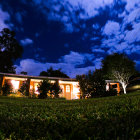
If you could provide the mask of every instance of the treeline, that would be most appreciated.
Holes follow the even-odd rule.
[[[79,80],[80,89],[82,94],[82,98],[103,97],[108,96],[112,96],[117,94],[117,92],[115,90],[111,89],[108,91],[106,91],[106,85],[105,80],[115,80],[121,84],[122,91],[125,95],[126,93],[126,89],[129,84],[130,78],[139,73],[136,70],[135,66],[135,62],[134,62],[124,54],[121,54],[115,53],[105,57],[103,61],[102,59],[102,68],[94,71],[94,72],[89,71],[89,73],[85,75],[78,75],[77,78],[78,82]]]

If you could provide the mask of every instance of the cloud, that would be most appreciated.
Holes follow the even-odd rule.
[[[133,30],[129,31],[126,31],[126,33],[125,40],[130,44],[135,42],[139,42],[140,40],[140,23],[134,23],[133,26]]]
[[[140,54],[140,45],[136,45],[132,48],[131,53],[133,53]],[[139,61],[139,63],[140,63],[140,62]]]
[[[20,41],[20,43],[24,46],[30,45],[33,44],[33,40],[29,38],[27,38]]]
[[[10,19],[10,16],[8,12],[3,11],[1,7],[0,8],[0,31],[4,28],[9,28],[13,25],[9,23]]]
[[[105,9],[107,5],[108,6],[110,7],[114,4],[114,0],[98,0],[100,1],[94,0],[60,0],[50,0],[46,1],[42,0],[33,0],[34,4],[38,7],[37,9],[45,15],[47,20],[49,19],[50,20],[59,21],[63,23],[65,27],[65,30],[63,31],[70,32],[70,33],[76,30],[75,24],[79,24],[79,21],[82,20],[86,20],[90,18],[92,18],[96,16],[100,13],[100,9]],[[98,28],[97,26],[94,28]]]
[[[100,25],[98,24],[94,24],[92,25],[93,29],[97,29],[96,30],[100,28]]]
[[[108,35],[109,36],[114,35],[118,33],[120,29],[120,27],[119,23],[112,21],[108,21],[105,26],[103,30],[103,34]]]
[[[91,60],[89,61],[93,60],[94,56],[93,54],[85,54],[87,53],[83,54],[79,54],[81,53],[71,51],[70,54],[62,56],[59,60],[59,62],[62,62],[75,65],[79,65],[84,64],[87,60]]]
[[[87,60],[93,63],[94,67],[99,68],[101,67],[101,62],[106,54],[111,54],[115,52],[120,53],[125,53],[128,55],[135,53],[139,54],[140,50],[140,46],[135,44],[139,44],[140,40],[140,23],[139,25],[140,19],[140,0],[123,0],[119,1],[109,0],[101,0],[97,1],[91,0],[61,0],[58,5],[57,1],[59,0],[54,0],[50,2],[52,6],[50,11],[49,18],[51,20],[57,20],[61,22],[65,25],[65,31],[70,33],[82,30],[81,40],[85,41],[90,42],[88,46],[89,46],[93,54],[84,53],[84,54],[72,51],[68,54],[63,56],[59,59],[59,63],[67,64],[72,67],[74,72],[75,72],[77,66],[85,64]],[[128,24],[132,24],[132,29],[128,29],[126,28]],[[80,30],[76,29],[75,25],[79,25],[81,27]],[[79,24],[81,20],[86,24]],[[41,4],[41,0],[36,3]],[[94,59],[96,55],[97,59]],[[54,1],[56,2],[54,6]],[[48,6],[48,3],[45,5]]]
[[[71,52],[67,55],[63,56],[60,58],[58,63],[50,63],[48,62],[44,63],[37,61],[36,61],[33,59],[25,59],[20,61],[20,65],[16,65],[16,71],[18,74],[22,71],[24,71],[28,72],[29,75],[39,75],[41,71],[46,71],[48,68],[53,67],[55,69],[59,69],[59,68],[65,73],[71,77],[73,78],[80,74],[80,75],[83,74],[87,73],[90,70],[95,70],[95,68],[100,68],[101,65],[100,65],[102,58],[99,58],[94,60],[94,55],[92,54],[81,54],[77,52]],[[83,67],[79,67],[79,65],[84,64],[85,64],[87,59],[93,63],[93,65]]]
[[[112,19],[107,21],[104,27],[102,27],[102,33],[103,37],[101,41],[101,46],[100,44],[99,48],[103,48],[107,50],[107,54],[111,54],[115,52],[120,53],[126,53],[127,55],[131,55],[131,53],[136,53],[138,54],[140,50],[139,49],[139,45],[136,45],[140,43],[140,9],[138,6],[138,5],[137,1],[133,2],[132,1],[126,0],[126,4],[125,8],[120,17],[122,18],[121,22],[117,22]],[[128,5],[132,2],[131,8],[130,9],[130,5]],[[128,28],[128,24],[130,26],[131,24],[131,28]],[[97,48],[92,48],[92,51],[95,51],[93,50]],[[105,34],[105,38],[104,36]]]
[[[140,8],[136,8],[138,9],[135,9],[131,12],[130,13],[128,17],[126,18],[128,18],[127,21],[129,23],[134,21],[140,19]]]
[[[20,12],[17,12],[16,14],[16,18],[19,23],[22,23],[22,16]]]
[[[102,0],[98,1],[90,0],[86,0],[86,2],[83,0],[65,0],[68,1],[74,8],[75,9],[79,8],[77,7],[82,7],[80,8],[84,9],[85,13],[84,12],[82,16],[85,18],[88,18],[93,17],[99,13],[98,10],[98,9],[102,7],[103,8],[107,6],[112,5],[114,2],[114,0]]]
[[[140,1],[138,0],[122,0],[126,2],[126,4],[125,8],[127,12],[130,12],[135,9],[135,8],[140,6]]]
[[[18,65],[20,66],[16,65],[16,73],[18,73],[18,74],[22,71],[28,72],[29,75],[39,75],[41,71],[45,71],[51,67],[55,68],[53,69],[57,69],[61,68],[61,70],[72,78],[76,77],[76,75],[81,74],[79,75],[87,73],[90,70],[95,70],[95,67],[94,66],[90,66],[82,68],[76,68],[75,65],[67,63],[42,63],[38,61],[36,61],[32,59],[25,59],[20,61],[20,65]]]
[[[90,39],[90,40],[94,41],[100,39],[99,37],[94,37]]]
[[[98,48],[100,49],[96,49],[94,46],[92,49],[93,54],[94,53],[105,53],[105,50]]]

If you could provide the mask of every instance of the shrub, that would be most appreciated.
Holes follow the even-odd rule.
[[[104,97],[111,96],[116,96],[117,94],[117,90],[112,88],[109,89],[109,90],[105,92]]]
[[[47,98],[48,97],[47,94],[49,91],[51,87],[51,84],[47,78],[46,80],[44,80],[41,82],[40,83],[38,86],[38,90],[40,94],[39,95],[38,97],[41,99]]]
[[[23,95],[28,96],[29,95],[28,90],[28,88],[27,81],[24,81],[21,86],[19,90],[19,93],[20,91]]]
[[[12,87],[11,83],[9,83],[6,81],[5,80],[4,86],[2,88],[2,92],[4,96],[6,96],[12,93]]]
[[[59,98],[59,94],[63,91],[62,90],[59,85],[58,81],[56,81],[51,87],[51,89],[50,94],[54,96],[55,98]]]

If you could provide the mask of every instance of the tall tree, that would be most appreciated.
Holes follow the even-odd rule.
[[[15,67],[12,65],[14,65],[14,61],[20,57],[21,57],[23,50],[22,46],[19,44],[15,37],[15,32],[13,31],[8,30],[10,29],[4,28],[0,33],[0,72],[11,73],[15,73]]]
[[[126,94],[126,88],[129,82],[129,78],[134,74],[136,73],[135,67],[135,63],[131,60],[125,55],[123,54],[119,54],[115,53],[111,55],[108,55],[102,62],[102,66],[103,70],[107,76],[107,77],[111,79],[116,80],[121,83],[121,84],[123,88],[124,94]]]
[[[66,74],[61,71],[61,69],[55,70],[51,67],[46,71],[42,71],[40,74],[40,76],[45,76],[52,77],[56,77],[69,78]]]

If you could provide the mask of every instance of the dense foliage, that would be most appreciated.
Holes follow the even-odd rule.
[[[50,91],[51,85],[50,81],[47,79],[42,81],[41,81],[38,86],[38,90],[40,94],[39,95],[38,97],[41,99],[47,98],[48,96],[48,94],[46,94]]]
[[[23,53],[23,49],[20,45],[15,38],[15,32],[13,31],[8,30],[10,29],[4,28],[0,33],[0,72],[9,73],[15,73],[15,69],[14,64],[13,64],[16,59],[20,57],[21,57],[22,51]]]
[[[93,99],[68,101],[60,99],[48,99],[42,100],[36,99],[18,98],[0,97],[0,139],[33,139],[65,140],[72,140],[77,139],[83,140],[92,139],[96,140],[101,139],[139,139],[140,137],[140,93],[132,93],[134,94],[111,97],[99,98]]]
[[[77,80],[78,80],[81,92],[82,97],[84,98],[88,98],[99,97],[112,96],[117,94],[117,92],[113,90],[107,91],[106,90],[106,86],[104,74],[102,70],[103,69],[101,69],[94,71],[93,74],[90,70],[89,73],[86,75],[79,75],[77,76]]]
[[[6,80],[2,88],[2,94],[5,96],[10,95],[8,94],[12,93],[12,86],[10,82],[9,84]]]
[[[38,97],[41,99],[44,99],[48,97],[48,93],[50,96],[50,97],[55,98],[59,98],[59,95],[62,91],[59,85],[58,81],[57,81],[53,83],[52,83],[47,79],[45,80],[44,80],[41,82],[40,83],[38,86],[38,90],[40,94],[39,95]]]
[[[51,87],[50,94],[53,95],[54,98],[59,98],[59,94],[63,91],[62,90],[59,85],[58,80],[56,82],[51,85]]]
[[[60,70],[62,69],[55,70],[51,67],[49,67],[51,68],[46,71],[42,71],[40,74],[40,76],[54,77],[68,78],[70,77],[68,76],[64,73]]]
[[[136,73],[135,67],[135,63],[126,56],[127,55],[115,53],[114,54],[108,55],[102,62],[102,68],[105,74],[109,79],[116,80],[120,82],[123,88],[124,92],[125,94],[126,92],[126,88],[129,83],[129,80],[132,75]]]
[[[29,96],[28,89],[29,88],[28,85],[27,81],[23,81],[23,82],[19,90],[20,93],[22,93],[22,95]]]

